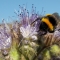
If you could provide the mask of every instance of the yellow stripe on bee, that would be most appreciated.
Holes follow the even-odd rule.
[[[51,31],[53,31],[53,26],[48,19],[49,18],[42,18],[42,22],[45,22],[47,24]]]

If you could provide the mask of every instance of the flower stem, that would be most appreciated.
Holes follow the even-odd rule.
[[[45,46],[41,47],[39,47],[37,51],[38,51],[37,54],[33,59],[34,60],[36,60],[41,52],[47,47]]]

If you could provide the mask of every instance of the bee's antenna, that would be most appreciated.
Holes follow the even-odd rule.
[[[41,20],[41,18],[39,16],[36,20],[35,18],[35,21],[32,22],[31,25],[35,22],[39,20]]]

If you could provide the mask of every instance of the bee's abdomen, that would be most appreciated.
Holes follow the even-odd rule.
[[[55,17],[51,16],[47,16],[49,20],[52,24],[54,26],[58,25],[57,24],[57,21]]]

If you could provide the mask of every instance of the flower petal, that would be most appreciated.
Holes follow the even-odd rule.
[[[30,37],[34,40],[37,40],[38,39],[37,36],[32,36]]]

